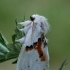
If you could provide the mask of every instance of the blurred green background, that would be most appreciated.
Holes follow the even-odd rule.
[[[11,42],[12,42],[11,40],[11,36],[14,32],[15,26],[15,19],[17,16],[18,20],[18,21],[22,21],[24,17],[24,14],[26,14],[26,19],[29,19],[30,15],[37,13],[38,14],[45,16],[47,19],[48,17],[48,22],[50,23],[51,27],[51,29],[47,35],[47,36],[49,40],[49,45],[50,61],[50,70],[58,70],[60,67],[63,61],[67,58],[68,64],[63,70],[70,70],[70,0],[0,0],[0,30],[8,41]],[[0,64],[0,70],[16,70],[16,65],[11,64],[11,62],[14,60],[10,60]]]

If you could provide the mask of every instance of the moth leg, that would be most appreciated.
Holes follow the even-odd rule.
[[[25,37],[22,38],[14,41],[16,42],[20,42],[22,45],[24,43],[24,39]]]
[[[17,23],[20,24],[23,26],[26,26],[30,24],[31,22],[29,19],[28,21]]]
[[[23,32],[25,30],[23,29],[19,29],[19,31]]]

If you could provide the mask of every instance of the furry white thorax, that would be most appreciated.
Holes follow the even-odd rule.
[[[23,43],[27,46],[33,45],[33,43],[38,41],[38,38],[41,38],[42,33],[44,36],[45,36],[49,29],[49,25],[46,18],[37,14],[32,15],[32,17],[36,19],[32,20],[34,21],[28,20],[24,22],[18,23],[20,24],[25,27],[23,29],[19,29],[19,30],[24,32],[25,34],[26,35],[22,38],[18,40],[20,41],[18,42]]]

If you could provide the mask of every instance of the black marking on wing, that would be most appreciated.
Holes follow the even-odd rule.
[[[38,61],[37,59],[36,62]]]
[[[45,40],[44,45],[44,49],[45,47],[45,46],[49,45],[48,44]]]
[[[32,50],[33,48],[32,44],[31,46],[26,46],[26,51]]]
[[[41,53],[39,57],[41,58],[43,55],[43,53]]]
[[[29,65],[28,67],[30,67]]]
[[[36,42],[34,43],[32,44],[35,45],[38,43]]]

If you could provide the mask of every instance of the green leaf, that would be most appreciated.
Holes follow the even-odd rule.
[[[0,42],[4,44],[5,45],[10,44],[8,42],[1,32],[0,33]]]
[[[17,17],[15,20],[16,26],[17,26],[18,21]]]
[[[18,37],[16,36],[18,35],[14,34],[13,33],[12,38],[13,43],[14,43],[16,38]]]
[[[6,55],[4,53],[0,52],[0,55]]]
[[[25,20],[25,13],[24,15],[24,19],[21,21],[24,22]]]
[[[67,61],[67,59],[65,59],[62,64],[59,70],[62,70],[64,66],[68,64]]]
[[[20,50],[20,48],[17,49],[17,47],[21,47],[16,44],[8,44],[7,46],[7,50],[8,48],[10,52],[8,53],[4,52],[5,55],[4,56],[0,55],[0,63],[14,58],[17,58],[19,54]]]
[[[16,27],[15,32],[17,35],[17,39],[19,39],[23,37],[23,33],[22,32],[18,30],[18,27],[17,29]]]
[[[10,52],[5,46],[0,43],[0,49],[6,52]]]

